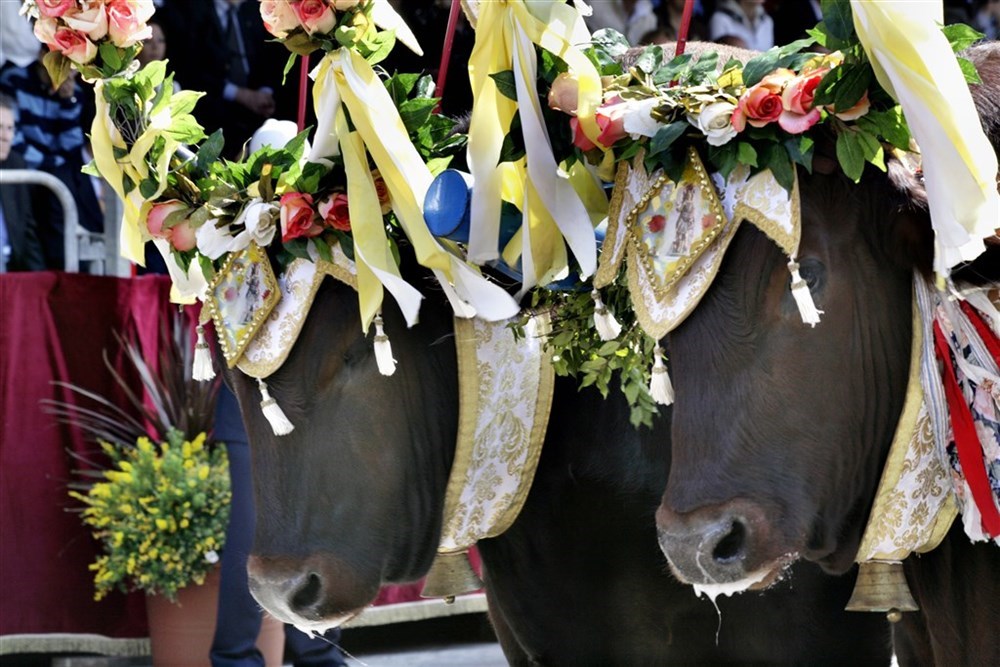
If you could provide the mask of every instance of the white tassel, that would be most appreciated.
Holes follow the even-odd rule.
[[[270,395],[267,385],[263,380],[258,378],[258,385],[262,396],[261,407],[263,414],[270,424],[275,435],[281,436],[289,434],[294,430],[294,426],[289,420],[275,400]]]
[[[824,311],[818,310],[815,305],[808,284],[801,277],[799,271],[799,264],[793,259],[788,263],[788,267],[791,273],[791,287],[792,293],[797,305],[803,322],[813,327],[820,322],[820,316]]]
[[[654,362],[651,374],[649,389],[650,394],[656,403],[663,405],[669,405],[673,403],[674,399],[674,392],[667,368],[664,363],[662,350],[658,345],[654,350]]]
[[[622,328],[620,324],[602,301],[599,291],[595,289],[590,293],[595,305],[594,318],[594,324],[599,336],[601,340],[606,341],[614,340],[620,335]]]
[[[196,381],[208,381],[213,379],[216,375],[213,365],[210,351],[205,337],[203,325],[199,324],[196,329],[197,333],[197,339],[194,354],[192,373],[192,378]]]
[[[374,349],[377,365],[379,370],[382,375],[389,376],[393,375],[396,369],[396,362],[393,357],[391,345],[388,337],[385,333],[383,327],[383,321],[380,314],[374,318],[374,322],[376,330],[374,340]]]

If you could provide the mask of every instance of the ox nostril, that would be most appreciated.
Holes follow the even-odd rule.
[[[738,519],[735,518],[728,533],[717,543],[712,552],[712,557],[714,561],[720,564],[728,564],[743,558],[745,554],[747,541],[747,530],[745,524]]]
[[[321,578],[318,574],[313,572],[305,576],[302,585],[297,588],[293,593],[290,600],[290,605],[292,610],[299,613],[316,608],[321,602],[322,588],[322,582]]]

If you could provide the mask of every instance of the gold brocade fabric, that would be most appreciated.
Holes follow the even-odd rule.
[[[459,366],[460,414],[456,454],[447,488],[439,553],[463,552],[481,539],[501,534],[514,522],[527,496],[539,458],[551,408],[554,370],[543,347],[549,324],[547,315],[535,315],[525,328],[525,337],[518,340],[506,322],[488,322],[481,319],[454,319]]]
[[[932,331],[933,321],[931,288],[921,276],[915,276],[913,341],[907,396],[856,561],[901,561],[910,554],[930,551],[939,545],[957,515],[954,487],[944,451],[950,436],[950,421],[934,355]]]
[[[776,242],[790,258],[797,255],[801,232],[799,193],[797,178],[790,193],[782,187],[768,169],[751,176],[748,166],[740,165],[724,180],[720,174],[707,172],[696,151],[692,148],[681,182],[673,183],[660,169],[649,174],[644,167],[644,155],[640,154],[629,164],[619,165],[610,207],[608,227],[594,281],[595,288],[613,283],[625,261],[632,303],[641,327],[649,336],[659,339],[677,327],[699,303],[716,275],[723,256],[740,224],[745,220],[756,226]]]
[[[239,369],[251,377],[266,378],[275,372],[285,361],[297,339],[324,277],[329,275],[356,289],[356,266],[343,252],[339,245],[332,246],[333,263],[318,259],[314,261],[302,258],[294,260],[277,280],[281,298],[252,338],[236,364]]]

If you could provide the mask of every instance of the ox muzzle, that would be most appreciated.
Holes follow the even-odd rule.
[[[353,568],[336,557],[320,554],[302,558],[286,556],[250,556],[247,565],[250,592],[263,608],[282,622],[294,625],[303,631],[320,633],[344,623],[360,613],[377,596],[380,586],[379,581],[365,582]]]

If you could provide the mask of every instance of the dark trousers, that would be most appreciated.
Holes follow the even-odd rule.
[[[224,385],[220,390],[216,414],[215,439],[226,442],[232,487],[231,515],[221,559],[221,580],[217,623],[210,656],[213,667],[240,667],[263,666],[264,660],[254,644],[261,627],[261,608],[249,593],[246,568],[246,562],[252,546],[254,519],[250,450],[235,397]],[[321,637],[312,638],[289,625],[285,625],[286,655],[295,667],[345,667],[346,662],[339,648],[340,629],[331,630]]]

